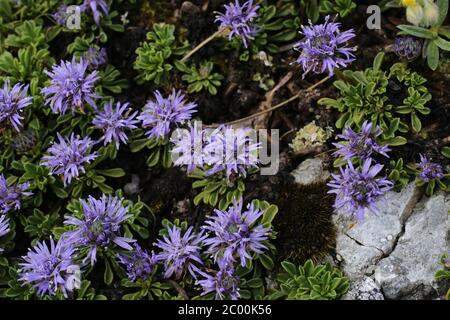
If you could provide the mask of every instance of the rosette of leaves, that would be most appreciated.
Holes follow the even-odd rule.
[[[344,276],[342,272],[328,264],[324,265],[315,265],[310,259],[302,266],[297,266],[289,262],[285,261],[281,263],[283,271],[277,275],[277,279],[280,288],[268,296],[269,299],[304,300],[332,300],[337,299],[347,292],[349,285],[349,280]]]
[[[424,44],[422,54],[423,58],[427,60],[427,64],[433,71],[438,68],[440,56],[439,50],[450,51],[450,26],[443,26],[448,13],[449,1],[447,0],[437,0],[436,4],[438,5],[439,11],[439,17],[436,23],[428,28],[411,25],[402,25],[396,26],[402,31],[398,33],[404,35],[405,34],[424,39]]]
[[[139,73],[137,79],[138,83],[142,83],[145,81],[151,81],[158,85],[164,84],[169,78],[170,71],[174,68],[172,65],[174,56],[182,56],[187,50],[187,45],[185,42],[182,46],[178,46],[175,37],[175,25],[161,23],[153,25],[153,30],[147,33],[146,40],[136,51],[137,57],[134,67]]]
[[[336,99],[326,98],[319,99],[319,104],[335,108],[342,114],[336,122],[336,127],[340,129],[347,127],[360,127],[365,120],[371,121],[375,125],[379,125],[383,133],[380,137],[382,142],[393,146],[402,145],[407,142],[406,138],[398,134],[406,135],[411,130],[416,133],[421,131],[422,125],[419,115],[428,115],[431,111],[426,105],[431,99],[431,95],[425,85],[426,79],[417,73],[408,69],[404,63],[396,63],[390,68],[389,72],[381,70],[381,66],[385,53],[380,53],[374,58],[373,67],[362,71],[353,71],[347,70],[343,72],[343,80],[334,81],[334,86],[338,89],[340,97]]]
[[[394,187],[398,190],[405,188],[409,181],[409,175],[407,171],[404,167],[404,163],[402,158],[400,158],[396,160],[391,160],[387,169],[388,177],[390,181],[394,182]]]
[[[130,145],[130,152],[135,153],[142,152],[143,150],[147,150],[149,154],[146,159],[146,163],[148,167],[154,167],[160,164],[164,168],[170,168],[173,164],[171,154],[172,145],[168,138],[161,139],[157,139],[153,138],[143,137],[143,131],[140,129],[136,129],[133,133]]]
[[[184,298],[182,296],[173,294],[171,291],[175,291],[173,285],[166,281],[159,281],[157,278],[157,273],[158,267],[155,267],[153,273],[145,280],[139,279],[135,282],[130,281],[129,279],[125,278],[121,280],[121,286],[127,289],[127,291],[133,291],[122,296],[122,300],[181,300]]]
[[[224,78],[221,74],[213,72],[214,67],[214,63],[211,61],[204,61],[200,63],[199,67],[193,64],[190,68],[180,61],[175,61],[175,65],[177,69],[183,73],[182,80],[188,83],[187,89],[188,93],[197,93],[206,90],[212,95],[217,95],[217,88],[221,86],[221,82]]]
[[[338,14],[342,17],[344,17],[351,13],[356,7],[356,4],[351,0],[336,0],[332,1],[328,0],[301,0],[301,4],[305,9],[307,17],[313,22],[317,22],[319,18],[321,13],[329,15],[332,14]]]

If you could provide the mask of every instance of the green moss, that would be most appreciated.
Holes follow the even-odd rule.
[[[332,220],[333,206],[334,199],[332,195],[327,194],[328,188],[324,183],[315,184],[308,186],[302,186],[293,183],[288,185],[281,193],[279,198],[276,202],[279,208],[279,212],[273,224],[277,234],[276,246],[279,253],[279,260],[289,260],[296,264],[302,264],[309,259],[316,261],[334,250],[336,243],[336,230]]]

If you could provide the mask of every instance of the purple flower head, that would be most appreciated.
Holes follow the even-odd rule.
[[[56,12],[51,15],[57,24],[61,26],[65,26],[67,21],[68,15],[67,11],[68,7],[67,5],[63,4],[61,4],[58,8]]]
[[[23,118],[22,114],[24,108],[32,104],[33,97],[27,97],[28,85],[25,86],[21,84],[17,83],[11,88],[9,79],[4,81],[3,88],[0,88],[0,124],[6,121],[10,125],[19,133],[23,125],[22,122]]]
[[[343,156],[343,160],[350,160],[355,157],[364,160],[370,159],[375,152],[389,158],[387,153],[391,150],[386,146],[382,146],[375,139],[383,133],[378,125],[372,130],[374,124],[365,121],[362,126],[361,130],[358,134],[349,128],[345,129],[344,133],[336,136],[347,141],[333,144],[339,149],[332,155],[337,156]]]
[[[330,17],[326,16],[325,23],[318,25],[312,25],[310,21],[310,26],[302,26],[302,33],[305,38],[293,47],[301,53],[296,62],[301,65],[304,71],[303,77],[311,71],[317,74],[321,74],[328,71],[329,76],[333,76],[335,68],[346,67],[350,62],[354,61],[354,56],[352,52],[357,49],[353,47],[346,47],[345,44],[356,35],[352,29],[342,32],[340,30],[340,23],[329,22]]]
[[[143,111],[138,119],[142,121],[142,126],[152,128],[145,133],[151,138],[159,139],[158,138],[164,139],[167,135],[168,136],[173,126],[183,123],[183,122],[191,119],[192,114],[196,112],[195,108],[198,106],[194,103],[187,103],[185,100],[185,96],[179,91],[173,89],[171,94],[166,98],[163,97],[159,91],[155,91],[155,97],[156,101],[149,101],[145,106]]]
[[[196,278],[196,273],[199,273],[200,271],[196,264],[203,264],[201,257],[200,258],[201,245],[206,236],[194,233],[192,227],[190,227],[182,234],[182,229],[174,225],[172,228],[167,227],[168,236],[164,235],[162,240],[160,239],[154,244],[163,251],[154,256],[155,261],[159,262],[163,260],[165,270],[164,277],[168,280],[174,273],[177,280],[180,279],[186,270],[190,273],[192,277]]]
[[[61,61],[60,65],[52,65],[52,72],[46,71],[44,72],[51,78],[51,82],[49,86],[42,89],[42,92],[45,98],[45,103],[50,105],[53,113],[65,114],[69,108],[74,113],[77,108],[83,109],[86,103],[95,108],[96,105],[93,99],[100,98],[94,92],[95,89],[94,84],[99,79],[98,72],[94,71],[89,74],[86,73],[88,64],[81,59],[78,63],[74,57],[71,62],[67,61]]]
[[[3,174],[0,174],[0,213],[6,213],[12,210],[19,210],[21,206],[20,198],[24,196],[29,196],[33,193],[25,191],[29,188],[29,183],[17,184],[13,185],[9,185]]]
[[[74,281],[73,276],[76,271],[79,271],[79,267],[74,261],[74,247],[61,238],[55,245],[53,238],[50,238],[50,249],[45,242],[38,242],[34,249],[29,249],[27,255],[23,257],[24,262],[20,264],[20,280],[25,284],[30,284],[37,289],[37,294],[42,297],[46,294],[52,296],[60,289],[63,293],[67,297],[67,292],[71,287],[71,281]]]
[[[203,293],[200,295],[205,295],[214,291],[216,300],[223,300],[228,298],[232,300],[237,300],[240,296],[239,290],[240,278],[234,273],[234,269],[233,265],[224,259],[221,259],[218,261],[219,269],[215,274],[208,274],[201,272],[205,279],[199,280],[198,283],[203,289]]]
[[[84,12],[88,10],[92,11],[95,23],[100,26],[100,20],[103,15],[109,16],[108,15],[109,13],[108,6],[107,2],[104,0],[84,0],[83,4],[81,6],[81,11]]]
[[[104,134],[101,139],[104,140],[104,146],[114,141],[117,151],[119,148],[120,142],[126,144],[128,140],[125,130],[131,130],[137,128],[136,124],[140,121],[135,119],[138,112],[130,113],[128,107],[128,103],[121,104],[121,103],[117,101],[115,109],[113,106],[113,100],[111,100],[107,103],[105,103],[103,110],[96,110],[96,115],[92,122],[95,128],[103,130]]]
[[[65,186],[71,183],[73,178],[77,178],[86,171],[84,166],[97,158],[97,152],[90,153],[90,150],[94,143],[88,136],[82,139],[77,135],[76,137],[73,132],[70,137],[65,139],[58,133],[59,142],[53,142],[51,147],[48,150],[49,155],[43,156],[41,164],[47,167],[52,174],[60,175],[63,179]]]
[[[133,216],[127,213],[129,209],[124,207],[121,200],[117,197],[103,195],[100,199],[96,199],[91,196],[86,200],[79,200],[83,210],[83,217],[79,218],[72,216],[67,216],[64,223],[77,227],[72,231],[64,233],[68,237],[68,241],[75,244],[74,245],[88,248],[88,253],[83,263],[90,260],[92,266],[95,264],[98,248],[106,248],[114,244],[129,251],[133,249],[129,243],[136,241],[132,239],[120,236],[121,223]]]
[[[437,163],[433,163],[428,159],[424,155],[420,154],[420,159],[421,161],[417,165],[420,171],[419,176],[420,180],[421,180],[428,183],[434,180],[443,178],[444,174],[443,169],[441,165]]]
[[[1,215],[0,216],[0,237],[2,237],[9,233],[10,229],[9,220],[5,214]],[[4,252],[3,248],[0,248],[0,253]]]
[[[189,129],[177,129],[171,137],[171,141],[174,145],[171,151],[174,162],[174,166],[180,166],[187,165],[187,173],[190,174],[198,167],[202,167],[204,163],[203,162],[203,146],[204,148],[203,137],[204,131],[199,128],[197,124],[199,122],[194,122],[194,125],[189,125]]]
[[[150,276],[154,269],[155,265],[154,259],[149,255],[147,251],[142,249],[136,242],[134,245],[134,251],[128,255],[123,254],[118,256],[119,262],[125,266],[127,270],[127,275],[130,281],[135,282],[140,279],[145,280]]]
[[[106,48],[103,48],[99,49],[93,46],[91,46],[88,51],[84,53],[83,57],[83,61],[85,61],[88,65],[88,69],[93,70],[95,70],[106,63],[108,59]]]
[[[232,2],[225,6],[225,14],[219,13],[216,17],[216,22],[220,23],[219,29],[229,29],[228,37],[230,41],[235,36],[241,38],[245,47],[247,48],[248,44],[247,40],[254,40],[254,36],[258,33],[259,29],[254,25],[253,20],[259,16],[257,12],[260,7],[259,5],[254,5],[254,1],[250,0],[241,5],[238,0],[236,0],[234,4]]]
[[[262,254],[267,247],[262,242],[268,239],[268,236],[271,231],[271,228],[265,228],[256,221],[263,215],[263,211],[254,208],[253,204],[248,206],[246,211],[242,213],[243,202],[235,202],[227,211],[214,210],[215,215],[210,217],[202,228],[210,233],[210,237],[205,240],[204,244],[209,246],[208,253],[212,253],[215,261],[222,259],[232,263],[238,257],[242,266],[245,267],[248,261],[252,260],[252,253]]]
[[[340,167],[340,174],[332,174],[333,180],[326,185],[332,188],[328,193],[332,193],[336,194],[336,198],[334,206],[337,209],[344,209],[350,214],[356,216],[359,220],[363,220],[366,209],[376,213],[376,208],[375,203],[379,197],[383,195],[393,187],[393,183],[384,177],[380,178],[376,177],[383,168],[383,165],[377,164],[371,167],[372,158],[365,160],[361,169],[355,169],[350,160],[345,168]]]
[[[225,171],[228,179],[234,174],[238,175],[240,174],[245,177],[247,169],[258,166],[258,151],[261,147],[260,143],[256,142],[256,138],[251,129],[247,128],[240,128],[234,129],[228,126],[220,126],[207,137],[208,142],[205,148],[205,162],[212,167],[206,174],[212,175],[218,172]]]
[[[417,38],[409,36],[399,36],[401,37],[396,37],[394,42],[393,49],[396,54],[401,58],[408,61],[412,61],[416,59],[421,55],[422,51],[422,41]]]

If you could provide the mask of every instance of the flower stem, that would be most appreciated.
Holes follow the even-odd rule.
[[[181,62],[186,62],[189,58],[206,45],[217,37],[224,33],[225,30],[224,29],[220,29],[213,34],[198,45],[193,49],[185,56],[181,59]]]
[[[300,93],[304,93],[302,91],[297,94],[282,102],[272,107],[243,118],[239,119],[226,123],[224,124],[227,125],[232,125],[247,121],[265,114],[266,113],[270,112],[283,107],[284,106],[297,99],[300,98]],[[329,77],[324,78],[321,80],[312,85],[305,90],[306,92],[311,91],[331,78],[331,77],[327,76]]]

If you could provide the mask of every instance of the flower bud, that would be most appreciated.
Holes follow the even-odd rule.
[[[419,4],[415,3],[412,5],[408,5],[406,11],[407,21],[417,26],[421,23],[424,15],[424,11],[422,7]]]
[[[439,18],[439,9],[435,2],[432,0],[422,0],[423,2],[423,17],[421,22],[420,25],[427,27],[434,26],[432,25],[436,24]]]

